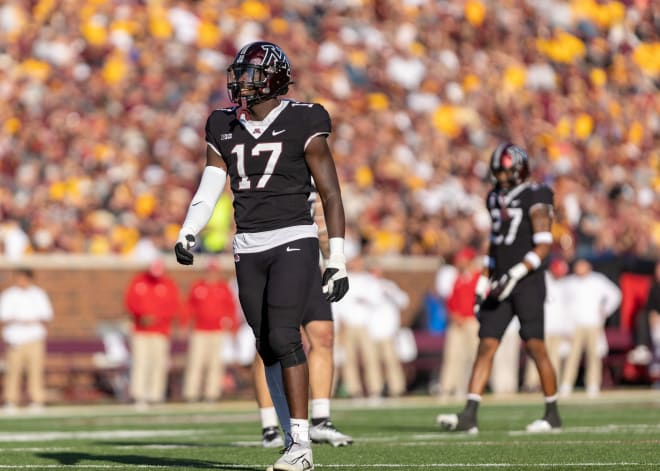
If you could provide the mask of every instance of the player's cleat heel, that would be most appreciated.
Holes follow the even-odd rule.
[[[530,433],[539,433],[556,432],[561,430],[561,425],[562,424],[558,423],[554,425],[548,420],[544,419],[538,419],[533,422],[526,427],[526,431]]]
[[[353,438],[350,436],[338,431],[330,420],[325,420],[325,421],[317,425],[310,427],[310,437],[313,443],[327,443],[335,447],[347,446],[353,444]]]
[[[441,414],[436,417],[436,423],[445,430],[455,432],[465,432],[469,434],[478,434],[478,427],[476,421],[467,418],[459,414]]]
[[[271,426],[273,427],[267,427],[262,430],[262,446],[265,448],[280,448],[284,447],[284,442],[282,436],[281,436],[277,427]]]

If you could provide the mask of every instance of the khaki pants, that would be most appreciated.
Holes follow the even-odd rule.
[[[545,338],[545,345],[549,359],[555,371],[556,377],[557,379],[561,377],[561,362],[560,349],[562,341],[562,337],[559,335],[550,335]],[[526,362],[525,371],[524,385],[527,390],[535,390],[540,388],[540,380],[536,366],[530,356]]]
[[[479,341],[478,333],[479,329],[479,322],[474,318],[466,320],[460,324],[453,322],[450,323],[445,336],[445,340],[443,352],[443,360],[441,373],[440,392],[443,395],[452,394],[465,394],[467,391],[470,373],[472,367],[476,357]]]
[[[572,337],[570,351],[565,363],[564,372],[561,383],[561,390],[571,390],[575,384],[581,359],[584,351],[586,359],[585,384],[587,390],[599,390],[602,382],[602,362],[598,350],[598,346],[599,340],[603,334],[603,327],[579,327],[575,329]]]
[[[490,385],[493,393],[513,393],[518,391],[518,382],[520,354],[520,338],[518,332],[509,330],[503,337],[494,358],[490,381]]]
[[[381,396],[383,385],[383,376],[378,363],[378,358],[375,344],[369,335],[367,327],[363,326],[343,326],[341,333],[341,340],[344,351],[344,362],[342,366],[342,378],[344,386],[348,394],[353,397],[362,397],[363,393],[362,382],[360,372],[360,364],[364,372],[367,391],[370,396]]]
[[[399,397],[406,391],[406,382],[403,368],[396,352],[394,338],[387,338],[385,339],[374,341],[376,351],[381,368],[384,369],[384,376],[388,389],[388,395],[392,397]],[[378,390],[382,392],[382,383]]]
[[[44,383],[45,347],[45,340],[40,340],[17,345],[8,346],[6,358],[5,395],[5,403],[18,405],[21,398],[21,382],[23,375],[23,371],[27,372],[27,382],[30,399],[33,403],[40,404],[44,404],[46,397]]]
[[[161,402],[165,400],[169,362],[169,338],[160,334],[144,333],[134,333],[132,337],[132,362],[130,382],[130,392],[133,399],[138,402]]]
[[[221,394],[221,384],[225,371],[225,365],[220,355],[223,336],[221,331],[194,331],[190,337],[184,381],[183,398],[189,401],[198,401],[201,395],[205,400],[217,400]],[[202,382],[204,382],[203,395],[202,392]]]

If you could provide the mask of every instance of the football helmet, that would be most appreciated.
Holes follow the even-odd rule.
[[[240,103],[244,97],[248,107],[287,93],[289,85],[293,83],[291,79],[292,75],[291,65],[284,51],[278,46],[272,43],[263,41],[258,41],[247,44],[239,51],[234,60],[227,70],[227,86],[230,100],[235,103]]]
[[[501,185],[502,181],[496,177],[500,171],[506,171],[506,181],[510,187],[518,185],[527,179],[530,173],[529,164],[529,157],[525,150],[518,146],[508,142],[503,142],[493,152],[491,156],[490,167],[493,176]]]

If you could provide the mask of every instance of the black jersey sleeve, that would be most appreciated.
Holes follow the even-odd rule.
[[[330,134],[332,129],[330,116],[326,109],[321,104],[313,104],[309,110],[307,119],[308,127],[308,134],[309,138],[322,134],[326,135]]]
[[[531,204],[532,207],[537,204],[543,204],[553,206],[554,200],[554,195],[552,189],[546,185],[538,185],[533,188],[533,192]]]
[[[210,145],[219,156],[220,154],[220,150],[219,139],[217,135],[218,127],[218,115],[217,111],[213,111],[209,116],[206,123],[205,130],[205,139],[208,145]]]

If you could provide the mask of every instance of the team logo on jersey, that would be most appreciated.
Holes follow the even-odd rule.
[[[220,140],[228,140],[232,139],[232,133],[224,133],[220,135]]]

